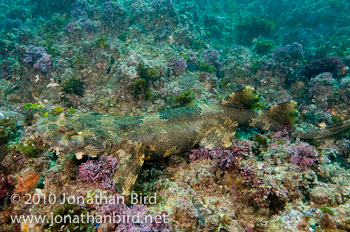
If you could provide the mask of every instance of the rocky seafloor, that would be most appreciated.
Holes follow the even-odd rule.
[[[128,201],[118,204],[74,203],[70,204],[42,203],[45,197],[65,195],[87,199],[100,195],[111,197],[119,196],[110,178],[118,167],[118,160],[108,157],[76,159],[74,154],[63,154],[53,150],[37,136],[36,125],[39,118],[88,112],[97,112],[120,116],[142,115],[202,103],[218,103],[231,93],[249,85],[254,87],[260,95],[260,110],[290,100],[297,101],[300,114],[295,128],[318,129],[349,119],[350,87],[349,67],[350,63],[350,4],[347,0],[307,1],[220,0],[214,1],[198,0],[162,0],[102,1],[75,0],[55,1],[31,0],[19,1],[14,0],[0,2],[0,202],[0,231],[247,231],[350,231],[350,159],[350,141],[348,136],[311,144],[290,137],[293,128],[282,128],[276,132],[261,131],[255,128],[239,128],[232,146],[228,148],[218,147],[208,149],[197,146],[186,152],[155,161],[145,162],[132,192],[149,196],[156,196],[156,204],[132,204]],[[116,212],[122,215],[166,215],[168,221],[157,223],[109,223],[89,222],[53,223],[13,222],[13,215],[112,215]]]

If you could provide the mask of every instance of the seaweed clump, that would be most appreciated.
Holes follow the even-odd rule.
[[[17,135],[17,131],[19,128],[19,127],[16,122],[13,118],[9,118],[7,119],[1,119],[0,122],[0,145],[7,143],[9,140],[14,139]]]
[[[85,91],[84,86],[82,81],[78,78],[71,77],[62,83],[61,86],[62,87],[64,92],[68,94],[74,94],[79,96],[83,96]]]
[[[22,143],[23,142],[13,144],[10,148],[13,152],[18,152],[27,156],[25,157],[31,158],[35,158],[39,156],[43,151],[43,150],[40,146],[35,140],[31,139],[30,139],[26,141]]]
[[[11,140],[12,140],[19,136],[18,131],[19,127],[15,120],[12,118],[5,118],[0,120],[0,162],[4,158],[7,153],[8,149],[7,147],[7,143]]]
[[[56,217],[63,218],[71,218],[73,219],[79,217],[79,219],[83,218],[85,220],[67,220],[67,222],[63,223],[54,223],[50,227],[47,223],[46,228],[50,228],[50,231],[56,232],[64,230],[65,231],[69,231],[73,232],[84,231],[91,232],[96,231],[96,225],[92,223],[82,223],[84,222],[88,222],[89,220],[88,215],[89,215],[87,210],[84,210],[79,206],[75,204],[71,204],[65,203],[65,204],[58,208],[54,210],[53,215],[54,218],[58,218]]]
[[[195,103],[194,101],[196,97],[196,94],[191,90],[185,90],[181,92],[176,96],[172,94],[168,95],[165,100],[167,104],[167,106],[165,106],[159,109],[161,111],[169,109],[172,109],[181,107],[194,105]]]
[[[255,16],[247,18],[246,19],[240,22],[236,25],[236,28],[239,33],[238,35],[239,39],[239,42],[245,45],[250,45],[250,44],[254,38],[256,38],[260,36],[268,36],[272,34],[276,29],[276,24],[272,21],[271,20]]]
[[[176,101],[179,106],[179,107],[193,105],[196,96],[195,93],[191,90],[184,90],[176,97]]]
[[[146,100],[148,100],[147,94],[146,93],[150,91],[149,88],[148,83],[145,79],[141,78],[139,80],[138,78],[135,82],[131,83],[131,87],[133,91],[134,98],[136,99],[138,95],[142,94],[143,98]]]
[[[269,53],[275,46],[274,42],[271,40],[263,40],[259,39],[254,45],[253,48],[254,52],[255,52],[260,55],[265,55]]]
[[[141,94],[143,98],[147,101],[153,98],[153,93],[151,89],[150,88],[151,83],[160,78],[161,74],[158,70],[152,67],[148,66],[145,65],[144,62],[140,62],[138,66],[138,73],[140,78],[139,78],[130,85],[133,91],[133,94],[135,99]]]
[[[102,49],[105,49],[108,45],[107,40],[103,37],[100,38],[96,40],[96,45]]]
[[[160,77],[160,72],[156,69],[152,67],[148,66],[147,66],[142,62],[140,62],[138,66],[138,70],[139,76],[147,81],[152,81]]]

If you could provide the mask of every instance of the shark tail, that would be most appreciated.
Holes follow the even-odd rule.
[[[323,128],[317,129],[306,130],[300,129],[295,131],[292,136],[311,143],[315,143],[322,142],[322,140],[331,139],[339,139],[350,134],[350,120],[347,120],[340,123]]]
[[[264,130],[276,131],[284,127],[294,127],[299,117],[299,113],[296,101],[289,101],[276,105],[275,105],[268,109],[257,112],[255,116],[250,119],[249,125]],[[292,137],[311,142],[321,141],[327,139],[338,139],[350,134],[350,120],[347,120],[340,123],[320,129],[306,130],[300,129],[296,129],[292,135]],[[241,109],[250,109],[252,110],[261,108],[260,96],[254,88],[250,86],[247,86],[242,89],[231,94],[222,101],[220,105]],[[244,122],[246,120],[240,120]]]

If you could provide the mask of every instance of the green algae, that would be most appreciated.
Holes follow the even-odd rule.
[[[160,72],[156,69],[152,67],[148,66],[145,65],[144,62],[140,62],[137,69],[138,69],[139,76],[144,79],[148,82],[149,81],[153,81],[160,77]]]
[[[73,63],[74,67],[79,68],[83,68],[86,64],[86,59],[82,56],[76,56]]]
[[[271,50],[275,48],[275,44],[274,41],[270,40],[261,39],[257,39],[259,40],[254,44],[253,49],[253,51],[260,55],[264,55],[268,54]]]
[[[131,83],[131,87],[133,91],[135,98],[138,95],[143,93],[146,92],[148,87],[147,82],[145,79],[141,78],[140,78],[135,81],[136,82]]]
[[[154,95],[153,91],[150,88],[153,82],[159,79],[161,75],[159,71],[155,68],[148,66],[145,65],[143,61],[138,64],[137,70],[139,75],[139,78],[132,83],[130,85],[133,95],[136,100],[139,95],[142,95],[143,99],[147,101],[153,99]]]
[[[207,62],[200,62],[198,69],[201,71],[212,73],[215,73],[216,71],[215,67],[212,65],[211,65]]]
[[[18,152],[27,156],[25,157],[32,158],[36,158],[44,151],[43,149],[38,147],[36,143],[33,139],[29,139],[24,142],[22,142],[16,143],[11,145],[10,150],[14,152]]]
[[[180,106],[178,107],[193,105],[194,103],[195,97],[196,97],[195,93],[191,90],[184,90],[177,96],[176,97],[176,103]]]
[[[28,103],[24,105],[23,108],[27,110],[36,110],[43,109],[44,107],[44,105],[35,103]]]
[[[96,40],[96,44],[99,48],[103,49],[107,48],[108,44],[106,38],[104,37],[102,37]]]
[[[263,18],[256,16],[250,16],[252,17],[248,17],[241,21],[236,24],[236,28],[239,33],[239,40],[242,44],[249,45],[251,45],[250,44],[254,38],[256,38],[260,36],[268,36],[272,34],[276,29],[276,23],[271,20],[264,18]]]
[[[85,91],[85,89],[82,81],[78,78],[71,77],[62,83],[61,86],[62,87],[64,92],[68,94],[74,94],[79,96],[83,96]]]
[[[62,230],[62,228],[65,228],[65,231],[76,232],[95,232],[96,230],[96,226],[92,223],[83,223],[89,221],[88,215],[88,210],[83,209],[79,206],[75,204],[63,203],[65,204],[53,210],[53,216],[54,218],[59,217],[68,217],[72,219],[78,216],[80,220],[68,220],[64,223],[60,223],[54,222],[52,226],[48,224],[44,227],[50,228],[50,231],[55,232],[63,231]]]
[[[195,104],[194,99],[195,101],[196,95],[192,90],[185,90],[181,92],[177,95],[171,94],[167,95],[165,99],[166,105],[162,107],[159,108],[158,111],[164,111],[169,109],[173,109],[186,106],[191,106]]]
[[[8,118],[6,119],[1,119],[0,122],[0,145],[3,144],[7,143],[8,141],[13,139],[17,137],[18,136],[18,132],[17,132],[19,128],[15,119],[13,118]]]
[[[53,111],[53,114],[56,115],[57,115],[63,112],[64,110],[64,108],[60,106],[56,106]]]
[[[334,215],[335,213],[334,209],[324,206],[325,207],[321,207],[319,208],[322,212],[327,213],[330,215]]]
[[[70,114],[74,114],[76,111],[77,110],[72,107],[71,106],[68,112]]]

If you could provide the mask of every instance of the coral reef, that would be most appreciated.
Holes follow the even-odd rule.
[[[242,0],[199,1],[195,0],[106,0],[24,1],[14,0],[0,2],[0,231],[256,231],[349,231],[350,149],[349,133],[343,133],[333,140],[311,141],[305,142],[291,137],[294,133],[308,129],[320,129],[350,119],[350,38],[350,2],[345,0],[286,1]],[[125,160],[115,159],[132,143],[142,140],[155,140],[138,152],[146,156],[154,152],[154,144],[164,137],[151,135],[149,130],[143,131],[145,136],[130,139],[130,143],[117,146],[109,143],[119,136],[101,131],[101,126],[93,127],[93,133],[88,134],[68,119],[76,115],[108,113],[112,118],[135,116],[137,122],[150,123],[158,112],[181,107],[195,108],[207,104],[219,104],[241,110],[252,109],[286,123],[273,131],[263,131],[255,127],[240,127],[225,132],[231,146],[225,147],[223,142],[205,148],[198,145],[202,141],[193,141],[193,149],[178,154],[179,146],[171,147],[171,153],[178,153],[160,160],[145,161],[132,192],[150,197],[156,194],[157,204],[132,204],[130,198],[119,204],[25,204],[23,196],[36,194],[41,200],[53,194],[59,198],[64,194],[85,199],[101,195],[118,198],[121,190],[113,181]],[[114,223],[55,223],[51,226],[46,223],[11,223],[11,215],[95,216],[112,215],[116,212],[122,215],[157,215],[165,213],[168,217],[168,222]],[[56,141],[57,146],[51,146],[38,134],[37,125],[46,120],[50,129],[78,143],[88,140],[103,140],[95,150],[86,148],[90,154],[100,153],[99,157],[76,159],[79,155],[59,149],[67,140]],[[220,124],[205,132],[213,136],[224,135]],[[123,131],[137,130],[136,122],[130,121],[122,124]],[[103,124],[110,128],[121,126],[112,120],[104,120]],[[12,194],[19,194],[22,200],[18,204],[11,202]],[[247,85],[255,87],[239,94],[231,94]],[[233,128],[232,122],[222,117],[224,128]],[[263,125],[268,126],[277,123],[261,117]],[[180,119],[173,129],[178,132],[184,125]],[[188,130],[204,133],[193,125],[186,124]],[[209,115],[201,124],[212,123],[213,119]],[[69,122],[55,129],[55,119],[61,123]],[[96,122],[84,121],[87,126]],[[173,141],[165,140],[164,144],[169,145]],[[163,130],[158,133],[164,135],[167,131]],[[180,139],[189,139],[185,134]]]

